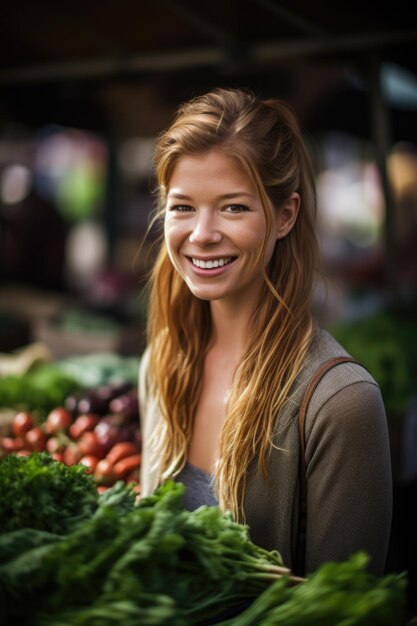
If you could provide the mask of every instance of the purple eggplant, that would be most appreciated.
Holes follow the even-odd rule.
[[[130,391],[115,398],[111,401],[109,405],[109,409],[111,413],[122,414],[127,421],[138,421],[139,417],[138,397],[136,389],[131,389]]]

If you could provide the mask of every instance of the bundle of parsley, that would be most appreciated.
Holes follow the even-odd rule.
[[[82,465],[67,466],[54,460],[45,452],[36,452],[27,457],[10,454],[0,459],[0,533],[26,528],[42,530],[58,534],[65,534],[74,528],[77,524],[90,517],[97,508],[99,497],[92,477],[88,475]]]

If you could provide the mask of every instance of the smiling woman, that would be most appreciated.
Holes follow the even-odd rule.
[[[205,154],[193,156],[182,156],[175,166],[169,182],[165,218],[165,241],[170,259],[192,293],[203,300],[218,301],[217,306],[226,307],[230,317],[242,317],[244,312],[249,319],[262,288],[262,275],[271,258],[277,240],[289,230],[297,217],[299,195],[295,193],[279,211],[271,211],[273,218],[272,230],[267,236],[265,214],[261,199],[253,182],[235,159],[229,156],[224,149],[211,149]],[[265,247],[262,260],[258,259],[265,238]]]
[[[310,301],[319,262],[315,225],[316,198],[314,174],[296,119],[286,103],[275,100],[260,100],[245,91],[218,89],[182,105],[171,127],[159,136],[155,155],[161,217],[164,221],[164,237],[152,275],[148,329],[148,348],[141,362],[140,393],[143,445],[141,480],[143,496],[152,492],[164,480],[172,477],[186,485],[185,502],[190,509],[213,502],[248,524],[252,540],[267,549],[280,551],[287,566],[295,568],[298,525],[299,462],[305,460],[307,499],[305,571],[311,572],[326,560],[342,560],[361,548],[371,554],[370,568],[377,573],[383,572],[389,538],[392,501],[391,471],[386,417],[379,388],[367,371],[358,364],[339,362],[317,385],[305,417],[306,452],[300,448],[297,426],[302,397],[316,371],[331,358],[348,356],[342,346],[313,322]]]

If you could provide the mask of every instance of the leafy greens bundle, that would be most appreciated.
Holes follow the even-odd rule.
[[[77,524],[90,517],[97,507],[99,497],[92,477],[88,475],[81,464],[69,467],[56,461],[47,452],[35,452],[28,456],[19,456],[11,453],[0,459],[0,533],[25,528],[37,529],[59,534],[65,534],[74,528]]]
[[[346,563],[326,564],[304,582],[298,582],[283,565],[279,552],[267,552],[250,541],[247,527],[237,523],[217,507],[201,507],[193,512],[186,511],[182,506],[183,485],[169,481],[160,487],[155,494],[136,503],[134,494],[128,486],[118,483],[98,498],[96,506],[90,515],[65,534],[34,528],[22,528],[0,535],[0,612],[6,626],[18,623],[22,626],[153,626],[205,626],[221,622],[222,626],[315,626],[400,625],[404,600],[405,578],[394,575],[379,580],[366,573],[366,555],[357,555]]]

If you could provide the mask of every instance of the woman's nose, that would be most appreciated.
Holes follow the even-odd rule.
[[[199,215],[196,219],[193,229],[189,237],[189,242],[200,246],[204,246],[215,243],[220,243],[222,239],[222,235],[218,227],[217,221],[214,216],[206,215]]]

